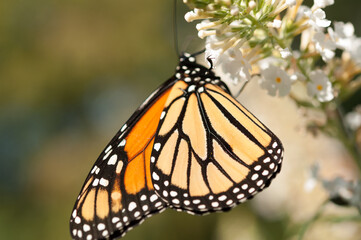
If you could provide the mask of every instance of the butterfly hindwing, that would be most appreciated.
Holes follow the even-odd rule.
[[[179,70],[176,75],[179,79],[169,96],[168,100],[162,115],[154,142],[151,165],[153,184],[157,193],[174,208],[197,214],[203,214],[215,211],[226,210],[250,198],[267,186],[280,170],[283,152],[282,144],[274,134],[230,95],[228,90],[219,79],[207,69],[185,58]]]
[[[174,79],[170,79],[155,91],[139,108],[123,126],[98,158],[87,178],[76,202],[72,214],[70,222],[71,236],[75,239],[103,239],[119,237],[136,225],[142,222],[145,218],[163,210],[167,205],[154,191],[150,175],[150,157],[153,146],[154,137],[158,126],[158,122],[171,88],[174,83]]]

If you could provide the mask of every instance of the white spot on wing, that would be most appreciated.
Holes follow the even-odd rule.
[[[227,199],[227,196],[225,195],[223,195],[219,197],[218,198],[219,201],[223,201]]]
[[[257,179],[259,175],[256,173],[254,174],[253,174],[251,178],[253,181]]]
[[[244,198],[245,195],[243,193],[238,195],[237,194],[237,199],[241,199]]]
[[[135,202],[131,202],[128,207],[129,212],[130,211],[133,211],[137,206]]]
[[[88,224],[84,224],[83,227],[84,232],[86,232],[90,231],[91,228],[90,227]]]
[[[257,183],[257,186],[261,186],[263,184],[263,180],[259,180]]]
[[[188,92],[193,92],[195,90],[196,86],[194,85],[192,85],[188,87]]]
[[[152,177],[154,180],[158,181],[159,179],[159,177],[157,173],[155,172],[153,172]]]
[[[97,227],[98,230],[101,231],[105,229],[105,224],[101,223],[99,223]]]
[[[108,161],[108,165],[115,165],[117,161],[117,155],[115,154],[113,154]]]
[[[160,119],[161,121],[163,119],[166,114],[166,112],[164,110],[161,114]]]
[[[124,139],[119,143],[118,147],[121,147],[125,146],[126,142],[126,139]]]
[[[107,157],[108,159],[108,156],[111,154],[112,150],[111,150],[105,154],[103,158],[104,161]]]
[[[103,178],[101,178],[100,181],[100,185],[105,186],[105,187],[108,186],[109,182],[109,181]]]
[[[93,187],[94,185],[94,187],[98,185],[99,183],[99,179],[96,178],[96,180],[95,178],[92,184]]]
[[[102,235],[105,237],[109,236],[107,235],[109,234],[107,230],[103,231]]]
[[[106,153],[113,147],[110,145],[106,148],[105,153]]]
[[[259,171],[261,169],[261,165],[258,165],[254,167],[255,172],[256,171]]]
[[[80,224],[81,222],[81,221],[80,217],[77,216],[74,221],[75,221],[76,224]]]
[[[155,143],[154,145],[154,149],[157,151],[159,151],[159,150],[161,146],[161,144],[159,143]]]
[[[155,194],[154,194],[150,197],[150,201],[153,202],[158,199],[158,196]]]
[[[124,124],[122,128],[121,127],[121,132],[122,132],[127,128],[127,124]]]
[[[201,201],[198,199],[194,199],[193,202],[195,204],[199,204]]]

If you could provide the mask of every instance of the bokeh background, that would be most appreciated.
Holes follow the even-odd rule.
[[[173,74],[177,61],[173,40],[173,1],[122,1],[18,0],[8,1],[0,1],[0,239],[70,239],[68,223],[73,205],[85,178],[95,160],[108,142],[132,113],[154,89]],[[312,217],[328,195],[319,184],[308,190],[304,188],[309,178],[309,168],[316,160],[320,165],[321,173],[326,179],[341,176],[350,180],[359,177],[354,170],[355,166],[338,142],[323,136],[313,137],[304,131],[304,117],[289,99],[271,98],[255,84],[251,83],[238,99],[278,135],[283,142],[286,150],[283,170],[270,187],[249,203],[242,204],[229,212],[199,217],[168,210],[149,219],[126,235],[123,239],[212,239],[216,240],[255,239],[297,239],[297,232],[302,224]],[[361,239],[361,223],[357,221],[346,221],[338,222],[325,220],[314,223],[306,233],[305,239]],[[336,0],[336,5],[326,8],[328,19],[354,22],[357,35],[361,36],[361,0]],[[193,51],[202,49],[196,36],[194,25],[185,23],[183,16],[187,9],[179,0],[178,16],[179,44],[181,50]],[[349,216],[357,215],[357,210],[328,204],[324,215]]]

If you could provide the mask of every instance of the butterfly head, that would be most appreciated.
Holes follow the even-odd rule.
[[[180,57],[178,66],[176,68],[175,78],[179,80],[183,80],[185,82],[190,86],[192,90],[202,89],[203,86],[208,83],[220,86],[221,87],[228,92],[229,92],[227,87],[218,76],[217,77],[211,68],[207,68],[200,64],[196,63],[196,57],[198,54],[183,53]]]

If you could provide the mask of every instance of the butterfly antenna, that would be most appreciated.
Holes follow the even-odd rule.
[[[201,50],[192,54],[193,57],[197,56],[205,52],[206,49],[205,48]]]
[[[245,88],[247,84],[248,86],[249,81],[246,81],[242,86],[241,88],[235,96],[235,98],[238,98]]]
[[[177,0],[174,0],[173,3],[173,28],[174,34],[173,38],[174,42],[174,47],[176,51],[177,56],[180,57],[178,42],[178,35],[177,18]]]
[[[213,68],[213,61],[211,57],[210,56],[206,56],[208,57],[206,58],[210,65],[209,70],[212,70]]]

